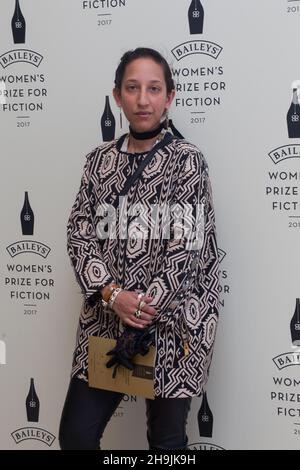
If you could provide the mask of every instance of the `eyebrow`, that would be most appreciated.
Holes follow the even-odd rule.
[[[130,78],[125,81],[127,82],[133,82],[137,83],[139,82],[138,80],[133,78]],[[160,80],[150,80],[149,83],[162,83],[162,81]]]

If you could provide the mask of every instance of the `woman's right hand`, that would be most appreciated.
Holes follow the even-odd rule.
[[[112,308],[115,313],[119,316],[123,323],[132,327],[141,329],[149,326],[152,322],[157,312],[154,308],[149,305],[153,300],[153,298],[148,296],[138,296],[137,292],[122,290],[117,296],[113,304]],[[139,304],[141,301],[145,303],[144,304],[141,309],[141,314],[140,318],[136,318],[134,314],[138,309]]]

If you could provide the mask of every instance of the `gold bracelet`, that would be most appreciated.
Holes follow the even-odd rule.
[[[108,288],[107,293],[106,293],[103,295],[102,296],[103,301],[107,304],[113,292],[113,290],[120,287],[119,285],[113,283],[107,286]]]

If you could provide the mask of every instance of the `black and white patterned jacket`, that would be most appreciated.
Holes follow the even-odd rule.
[[[102,306],[98,293],[100,288],[111,282],[120,283],[124,289],[147,293],[155,299],[152,304],[158,311],[155,322],[156,353],[155,376],[155,395],[161,397],[184,397],[199,396],[206,382],[211,361],[218,316],[218,300],[219,272],[214,213],[207,165],[201,152],[193,145],[184,140],[176,139],[157,151],[154,157],[127,195],[127,209],[139,203],[139,221],[132,215],[128,219],[128,238],[120,236],[120,225],[116,219],[116,236],[101,241],[99,228],[103,219],[103,206],[111,204],[144,158],[146,154],[131,154],[121,151],[119,142],[115,141],[103,144],[88,154],[79,190],[68,223],[68,252],[84,297],[79,323],[72,375],[87,381],[88,373],[88,335],[94,335],[115,339],[120,330],[119,319],[112,311]],[[176,209],[171,214],[170,236],[166,236],[166,218],[161,215],[156,220],[156,231],[146,233],[153,207],[165,208],[171,206]],[[186,207],[185,223],[190,232],[185,231],[183,236],[179,237],[182,227],[176,218],[177,208]]]

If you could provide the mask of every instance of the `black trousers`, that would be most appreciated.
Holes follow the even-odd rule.
[[[61,419],[59,434],[60,446],[62,450],[95,450],[100,448],[100,441],[107,424],[120,403],[124,395],[120,393],[91,388],[82,380],[73,377],[70,383]],[[146,399],[147,434],[149,449],[162,449],[166,450],[185,449],[187,445],[186,424],[192,398],[156,398],[152,400]]]

